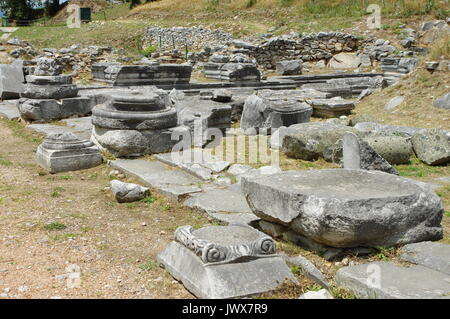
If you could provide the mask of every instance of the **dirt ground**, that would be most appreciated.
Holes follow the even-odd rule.
[[[156,255],[171,240],[174,228],[183,224],[197,225],[209,223],[201,217],[155,194],[155,203],[117,204],[108,188],[111,170],[106,164],[93,169],[63,174],[49,175],[42,172],[35,163],[34,156],[39,139],[28,135],[23,136],[8,127],[5,119],[0,124],[0,293],[2,297],[37,298],[189,298],[190,294],[155,262]],[[81,270],[81,288],[67,288],[68,279],[61,276],[71,271],[70,265],[78,265]]]
[[[194,298],[189,292],[156,263],[156,256],[172,239],[174,230],[184,224],[199,227],[210,224],[204,217],[154,192],[150,200],[129,204],[117,204],[108,186],[111,178],[134,182],[113,171],[107,164],[89,170],[51,175],[41,170],[35,162],[35,151],[43,137],[24,128],[21,124],[0,119],[0,298]],[[397,262],[397,249],[382,249],[367,257],[349,255],[341,262],[327,261],[318,255],[304,250],[290,243],[278,241],[278,251],[292,255],[301,254],[313,262],[330,282],[339,268],[349,263],[364,263],[375,260],[389,260]],[[294,266],[293,271],[301,282],[300,286],[285,285],[276,291],[263,295],[264,298],[297,298],[304,292],[321,288],[305,277]],[[350,293],[333,286],[331,290],[337,298],[354,298]],[[445,242],[449,241],[450,215],[444,216]],[[78,282],[71,277],[80,273],[81,284],[73,286]]]

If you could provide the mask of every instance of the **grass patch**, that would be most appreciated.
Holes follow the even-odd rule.
[[[68,233],[66,234],[65,234],[49,236],[49,238],[55,241],[57,241],[69,239],[74,239],[80,236],[80,234],[72,233]]]
[[[402,165],[394,165],[394,166],[402,177],[416,177],[420,178],[436,176],[444,176],[450,174],[450,167],[446,166],[442,167],[436,166],[430,166],[420,162],[417,158],[413,158],[410,164]]]
[[[67,228],[67,226],[61,223],[56,222],[48,224],[47,224],[42,227],[46,230],[53,231],[58,230],[62,230]]]
[[[169,203],[165,203],[160,205],[160,209],[163,211],[168,211],[172,209],[172,207]]]
[[[143,203],[148,204],[152,204],[156,201],[155,198],[152,197],[152,196],[149,196],[145,197],[142,201]]]
[[[65,191],[65,189],[61,187],[55,187],[52,192],[50,196],[54,198],[61,197],[62,194],[61,193]]]
[[[136,208],[137,206],[137,204],[135,203],[128,203],[126,206],[127,208],[131,210]]]
[[[147,261],[139,266],[140,269],[144,271],[150,271],[159,268],[159,263],[151,259]]]
[[[6,119],[2,119],[8,128],[12,131],[14,136],[18,137],[28,142],[35,144],[39,144],[43,142],[43,138],[36,133],[34,132],[29,131],[25,129],[25,125],[19,122],[20,121],[13,120],[11,121]]]
[[[0,166],[12,166],[12,162],[2,157],[0,157]]]

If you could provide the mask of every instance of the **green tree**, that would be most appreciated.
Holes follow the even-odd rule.
[[[4,14],[13,19],[26,20],[31,20],[35,18],[38,13],[37,8],[42,7],[43,4],[45,4],[46,0],[0,0],[0,9]]]

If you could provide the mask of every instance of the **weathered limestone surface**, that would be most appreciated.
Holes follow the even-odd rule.
[[[219,188],[207,189],[202,193],[194,194],[184,202],[185,205],[194,209],[202,213],[207,217],[213,220],[219,221],[227,223],[226,216],[227,214],[229,218],[238,215],[241,220],[245,219],[246,223],[253,224],[260,219],[253,214],[245,198],[240,191],[240,189],[235,187],[235,185],[232,185],[226,188]]]
[[[10,120],[15,120],[20,118],[20,114],[17,108],[17,100],[8,100],[0,102],[0,115],[4,116]]]
[[[55,60],[47,58],[40,58],[34,71],[34,75],[27,76],[27,83],[25,86],[17,105],[22,118],[27,121],[32,121],[47,122],[75,116],[85,116],[91,112],[92,106],[90,98],[78,96],[78,90],[77,86],[72,84],[72,77],[65,75],[61,75],[62,71],[62,66],[57,64]]]
[[[450,92],[438,98],[433,102],[433,106],[437,108],[448,109],[450,109]]]
[[[397,96],[388,101],[388,103],[384,106],[384,110],[389,111],[393,110],[399,106],[404,102],[404,96]]]
[[[113,65],[108,66],[107,68],[103,70],[105,81],[112,83],[115,86],[131,86],[135,85],[139,86],[146,85],[170,85],[185,84],[189,83],[192,71],[192,66],[188,65],[171,64],[151,65]],[[101,70],[98,75],[101,76]]]
[[[230,91],[223,89],[217,89],[213,91],[213,93],[212,100],[218,102],[224,103],[228,103],[232,101],[232,94]]]
[[[448,138],[441,130],[435,129],[425,130],[418,131],[411,139],[414,151],[419,159],[429,165],[445,165],[450,162],[450,143]]]
[[[24,84],[23,61],[17,60],[11,64],[0,64],[0,98],[4,100],[9,99],[15,99],[19,98],[24,89]]]
[[[307,160],[316,160],[320,158],[324,158],[331,161],[334,144],[342,139],[345,133],[353,133],[357,132],[354,128],[346,126],[327,123],[306,123],[293,125],[289,127],[282,141],[282,151],[286,153],[289,157]]]
[[[389,262],[375,262],[371,263],[341,268],[337,273],[335,279],[338,285],[348,289],[354,293],[360,298],[381,299],[435,299],[448,298],[448,293],[450,289],[449,275],[421,266],[405,267],[401,267]],[[377,274],[381,275],[378,278]]]
[[[284,60],[276,63],[276,72],[281,75],[298,75],[302,74],[302,60]]]
[[[103,104],[98,105],[93,109],[92,122],[94,126],[92,140],[103,149],[107,150],[117,157],[127,157],[166,152],[170,151],[187,129],[182,127],[177,127],[177,112],[169,98],[168,94],[162,90],[154,88],[144,94],[139,91],[132,91],[129,93],[118,93],[111,96],[110,100]],[[174,139],[171,138],[173,133]]]
[[[125,183],[118,180],[112,180],[110,183],[112,192],[115,196],[116,200],[120,203],[126,203],[138,201],[150,195],[150,191],[149,189],[136,184],[129,183]]]
[[[72,98],[65,98],[61,100],[49,99],[33,99],[21,98],[18,102],[18,108],[22,118],[28,121],[33,121],[46,122],[54,120],[58,120],[75,116],[79,116],[80,117],[85,116],[91,112],[92,108],[89,98],[83,97],[76,97]]]
[[[249,83],[258,83],[261,79],[261,72],[257,68],[255,64],[246,58],[239,59],[239,55],[235,55],[230,59],[228,56],[214,55],[210,58],[209,62],[204,64],[204,71],[205,77],[222,81],[246,84]]]
[[[355,54],[357,53],[345,53],[343,52],[333,56],[328,64],[329,69],[330,68],[339,69],[354,69],[358,68],[361,64],[361,59]]]
[[[65,132],[67,133],[58,133],[50,135],[46,138],[42,144],[38,147],[36,155],[37,161],[39,165],[51,173],[81,170],[101,165],[102,161],[102,157],[97,147],[95,147],[93,143],[87,140],[81,140],[73,134]]]
[[[128,175],[134,177],[148,186],[153,188],[157,188],[159,192],[177,200],[182,200],[188,195],[194,193],[200,192],[203,190],[197,186],[202,182],[202,180],[186,172],[180,170],[176,170],[158,161],[148,161],[140,159],[129,160],[121,159],[119,160],[115,160],[110,162],[111,167],[122,171]]]
[[[182,282],[184,286],[198,298],[232,298],[241,297],[263,293],[274,289],[286,280],[297,283],[295,278],[281,256],[275,255],[275,243],[271,238],[256,230],[247,226],[210,226],[195,230],[189,226],[179,227],[175,233],[175,241],[170,243],[156,258],[174,278]]]
[[[309,101],[309,104],[313,107],[314,113],[312,114],[316,117],[331,118],[336,118],[345,115],[349,115],[355,107],[354,101],[345,100],[341,98],[337,97],[330,99],[317,99]]]
[[[406,261],[416,264],[450,275],[450,245],[441,243],[433,242],[422,242],[420,243],[409,244],[401,248],[401,254],[400,258]]]
[[[377,171],[337,169],[331,170],[289,171],[265,177],[249,178],[242,178],[242,191],[254,214],[265,220],[283,225],[300,234],[321,244],[333,247],[387,246],[417,242],[427,240],[440,240],[443,235],[441,224],[443,208],[439,197],[425,184]]]
[[[47,123],[35,123],[27,125],[27,127],[37,132],[47,135],[58,133],[68,132],[72,133],[79,138],[83,140],[85,139],[88,140],[91,138],[92,128],[91,117],[83,117],[81,118],[65,119],[61,121],[64,125],[51,124]]]
[[[213,178],[215,173],[216,174],[220,173],[230,166],[230,163],[222,160],[198,148],[184,150],[184,152],[178,152],[159,154],[153,155],[156,159],[166,164],[180,168],[204,180],[209,180]]]
[[[232,108],[230,104],[208,100],[203,100],[196,96],[191,97],[186,97],[182,99],[178,99],[174,104],[178,114],[178,125],[186,126],[190,128],[192,134],[194,134],[195,125],[203,124],[200,132],[203,136],[208,128],[217,128],[223,130],[231,127],[231,118]]]
[[[377,154],[375,150],[369,146],[369,144],[365,142],[354,134],[349,133],[344,135],[343,142],[343,168],[349,169],[353,169],[376,170],[396,175],[399,175],[396,169],[391,166],[384,158]]]
[[[288,126],[299,123],[309,122],[311,116],[313,112],[311,106],[303,102],[304,98],[301,92],[294,92],[283,96],[283,92],[272,91],[268,90],[263,90],[255,94],[248,97],[245,103],[241,120],[241,129],[245,130],[252,129],[258,130],[261,129],[269,129],[278,128],[282,126]]]
[[[350,98],[359,95],[363,91],[369,89],[376,90],[374,89],[383,88],[387,86],[386,80],[381,76],[369,77],[371,76],[364,76],[362,77],[353,77],[339,78],[329,79],[324,83],[309,83],[302,85],[302,89],[314,89],[331,94],[336,97]]]

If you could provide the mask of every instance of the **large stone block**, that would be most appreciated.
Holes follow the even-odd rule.
[[[334,145],[343,138],[344,134],[349,133],[356,133],[355,129],[351,127],[329,123],[305,123],[293,125],[289,127],[282,141],[282,151],[286,153],[289,157],[307,160],[316,160],[320,158],[325,158],[331,162]]]
[[[438,98],[433,102],[433,106],[437,108],[446,109],[450,109],[450,92]]]
[[[21,98],[18,102],[18,108],[22,118],[27,121],[41,121],[45,122],[53,120],[58,120],[75,116],[85,116],[91,113],[92,107],[90,99],[86,97],[76,97],[74,98],[69,98],[60,100],[48,99],[41,99],[43,100]]]
[[[309,122],[311,116],[313,112],[312,108],[307,104],[302,102],[302,98],[292,95],[285,95],[284,98],[279,94],[284,92],[277,92],[268,90],[264,90],[255,95],[256,94],[249,96],[245,102],[241,120],[241,129],[245,130],[252,129],[258,130],[261,129],[271,129],[278,128],[282,126],[288,126],[299,123]]]
[[[19,98],[24,89],[24,81],[23,62],[18,60],[9,65],[5,64],[0,64],[0,98],[5,100],[8,99],[15,99]]]
[[[188,65],[171,64],[153,65],[115,65],[113,64],[104,69],[104,75],[105,81],[110,82],[116,86],[149,85],[168,85],[185,84],[189,83],[192,71],[192,66]]]
[[[433,242],[423,242],[419,243],[409,244],[401,248],[401,254],[400,258],[403,260],[426,267],[446,274],[450,276],[450,245],[448,244]]]
[[[350,169],[354,169],[377,170],[396,175],[399,175],[397,171],[383,158],[378,154],[367,143],[360,139],[355,135],[355,134],[349,133],[344,135],[343,142],[343,168]]]
[[[283,75],[298,75],[302,74],[302,60],[286,60],[284,61],[280,61],[276,63],[276,70],[278,74]]]
[[[102,164],[102,157],[98,149],[92,142],[85,140],[81,140],[71,133],[56,133],[48,136],[40,146],[38,147],[36,155],[37,161],[39,165],[51,173],[74,171],[91,168]]]
[[[271,238],[256,230],[247,226],[237,225],[233,226],[210,226],[195,230],[189,226],[179,227],[175,233],[176,241],[172,242],[158,255],[157,259],[174,278],[182,282],[186,288],[199,298],[218,299],[243,297],[267,292],[275,289],[285,281],[297,282],[281,256],[275,255],[275,243]]]
[[[345,115],[349,115],[355,107],[355,102],[342,99],[342,98],[337,97],[330,99],[314,99],[309,102],[312,107],[314,111],[313,115],[316,117],[331,118],[337,118]]]
[[[31,99],[53,99],[57,100],[67,98],[72,98],[77,97],[78,93],[78,89],[76,85],[70,85],[72,84],[64,85],[42,85],[26,84],[24,90],[20,97]]]
[[[336,275],[336,282],[341,286],[351,291],[359,298],[378,299],[431,299],[448,298],[448,293],[450,290],[449,276],[443,273],[420,266],[406,267],[401,267],[389,262],[374,262],[372,263],[346,267],[340,269]]]
[[[333,247],[388,246],[430,240],[440,240],[443,235],[441,224],[443,208],[439,197],[426,184],[377,171],[337,169],[331,170],[289,171],[267,177],[242,178],[242,190],[254,214],[265,220],[278,223],[316,242]]]
[[[139,156],[146,154],[162,153],[171,151],[173,147],[178,141],[180,136],[185,136],[188,131],[186,127],[177,127],[177,111],[173,106],[168,94],[162,90],[152,88],[144,93],[140,91],[123,92],[119,92],[112,94],[105,104],[101,104],[94,107],[92,114],[92,122],[94,126],[92,135],[92,139],[100,148],[108,151],[118,157]],[[173,133],[174,139],[171,138]]]
[[[107,129],[95,126],[92,133],[92,141],[101,149],[109,152],[117,157],[134,157],[151,154],[170,152],[178,142],[178,140],[172,140],[172,134],[176,135],[176,136],[185,134],[185,132],[189,132],[188,128],[178,127],[165,129],[143,130],[131,130]],[[179,134],[173,132],[175,131],[181,132]]]
[[[418,158],[422,161],[429,165],[445,165],[450,162],[450,143],[447,136],[441,131],[437,129],[425,130],[418,131],[411,139],[414,150]]]

